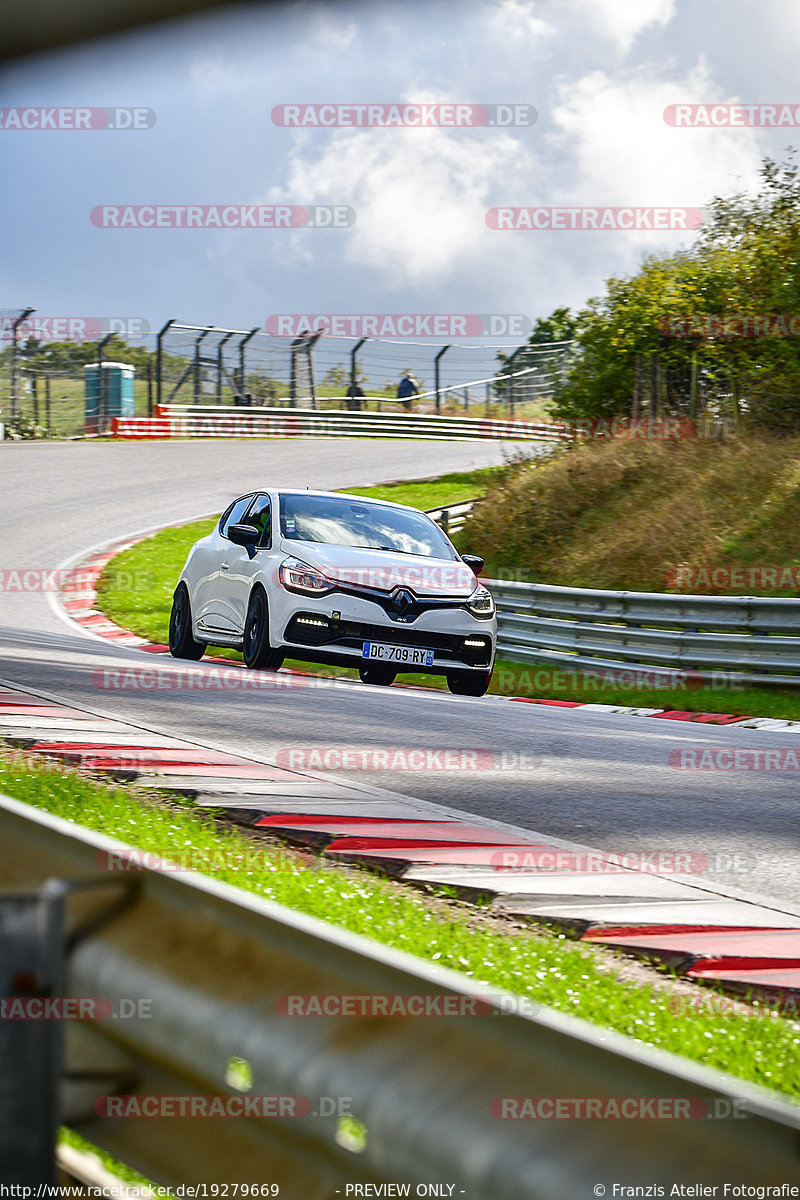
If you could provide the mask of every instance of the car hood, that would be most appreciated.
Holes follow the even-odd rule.
[[[286,553],[318,569],[337,582],[380,590],[389,593],[398,588],[407,588],[418,596],[449,596],[466,600],[479,584],[473,572],[463,561],[413,555],[397,554],[376,550],[281,539],[281,549]]]

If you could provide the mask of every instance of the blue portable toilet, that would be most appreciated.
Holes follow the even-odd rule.
[[[113,416],[134,416],[134,387],[135,369],[132,365],[111,361],[104,361],[100,364],[96,363],[87,364],[84,368],[85,382],[85,433],[96,434],[110,431]]]

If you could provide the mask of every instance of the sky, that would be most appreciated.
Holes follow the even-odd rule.
[[[800,131],[800,5],[794,0],[391,0],[345,2],[228,9],[13,63],[0,76],[3,253],[0,259],[0,311],[33,305],[40,317],[123,318],[155,331],[170,317],[192,324],[248,329],[291,314],[450,315],[445,335],[430,341],[491,347],[520,343],[530,322],[560,306],[580,307],[603,290],[604,279],[635,271],[643,256],[691,246],[694,233],[667,215],[667,228],[492,228],[486,213],[496,208],[701,210],[716,195],[754,188],[763,155],[782,158]],[[533,105],[535,123],[447,126],[290,127],[276,123],[276,107],[313,105]],[[335,206],[335,227],[110,227],[107,213],[178,206],[260,206],[270,221],[286,207]],[[664,120],[667,105],[792,104],[798,127],[677,127]],[[142,129],[15,129],[6,112],[57,107],[147,109]],[[460,327],[454,317],[496,317]]]

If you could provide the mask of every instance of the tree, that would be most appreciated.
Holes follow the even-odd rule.
[[[647,256],[636,274],[607,280],[605,296],[593,299],[576,317],[574,358],[565,380],[556,387],[555,416],[565,420],[630,414],[638,365],[648,383],[651,367],[663,379],[662,407],[675,414],[689,411],[692,375],[700,380],[706,407],[714,411],[742,412],[751,425],[768,428],[800,427],[800,342],[777,327],[772,333],[754,335],[754,319],[773,314],[800,314],[800,179],[793,154],[782,165],[765,158],[757,194],[713,198],[709,219],[692,248],[664,256]]]

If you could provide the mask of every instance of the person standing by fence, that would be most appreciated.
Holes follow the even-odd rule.
[[[415,377],[411,371],[407,370],[398,387],[397,392],[397,398],[403,401],[402,406],[406,411],[411,411],[411,397],[419,394],[419,389],[417,385]]]

